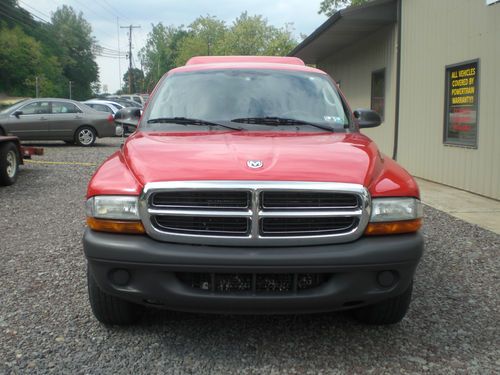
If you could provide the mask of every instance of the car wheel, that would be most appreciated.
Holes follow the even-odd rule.
[[[7,142],[0,145],[0,185],[6,186],[11,185],[16,181],[19,168],[19,155],[18,150],[15,144],[11,142]]]
[[[79,128],[75,134],[75,142],[77,145],[87,147],[93,145],[96,139],[96,132],[92,127],[88,126],[84,126]]]
[[[375,304],[353,310],[353,313],[356,319],[362,323],[376,325],[385,325],[398,323],[403,319],[407,312],[410,304],[413,285],[413,281],[403,294]]]
[[[121,299],[103,292],[99,287],[87,266],[87,276],[89,300],[94,316],[102,323],[108,325],[129,325],[135,323],[141,316],[144,309],[143,307]]]

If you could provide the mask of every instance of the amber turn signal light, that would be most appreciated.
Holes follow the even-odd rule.
[[[421,228],[422,224],[422,219],[418,219],[401,221],[389,222],[381,222],[369,223],[365,231],[364,235],[376,235],[397,234],[415,232]]]
[[[96,231],[105,232],[117,233],[136,234],[141,234],[145,233],[144,227],[141,221],[131,221],[109,220],[98,219],[91,217],[87,217],[87,224],[89,228]]]

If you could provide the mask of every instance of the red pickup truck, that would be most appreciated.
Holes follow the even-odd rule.
[[[123,147],[102,164],[89,183],[86,205],[88,227],[83,238],[84,250],[88,263],[88,283],[90,304],[96,318],[106,324],[131,324],[139,318],[146,305],[181,311],[256,314],[309,313],[351,309],[358,320],[370,324],[392,324],[401,321],[409,307],[415,270],[423,252],[423,240],[420,232],[422,212],[417,183],[401,166],[380,152],[372,140],[360,133],[359,128],[380,126],[380,116],[371,110],[361,109],[352,112],[334,81],[323,71],[306,66],[296,57],[194,57],[184,66],[169,71],[158,84],[143,113],[137,112],[138,130],[126,140]]]

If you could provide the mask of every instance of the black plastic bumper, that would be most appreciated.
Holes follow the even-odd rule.
[[[201,246],[159,242],[146,236],[109,234],[86,230],[84,237],[84,251],[89,263],[91,273],[101,288],[107,293],[141,304],[153,304],[173,310],[224,313],[301,313],[340,310],[369,304],[395,296],[404,292],[411,282],[418,262],[423,252],[423,238],[419,233],[365,238],[350,243],[318,246],[253,248]],[[330,275],[325,282],[312,289],[280,293],[229,293],[198,289],[186,284],[178,277],[179,273],[192,273],[291,274],[318,273]],[[393,283],[381,283],[380,273],[384,271],[390,271],[394,278]]]

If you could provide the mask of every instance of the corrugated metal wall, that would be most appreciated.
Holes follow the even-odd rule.
[[[333,56],[318,63],[318,67],[331,75],[336,81],[340,83],[341,89],[346,96],[352,109],[359,108],[370,108],[371,84],[371,75],[373,71],[385,68],[386,84],[385,91],[386,97],[384,122],[379,128],[362,130],[362,132],[374,140],[384,154],[392,156],[394,135],[394,129],[396,66],[395,42],[396,38],[396,24],[381,29],[369,37],[349,47],[339,51],[333,51]]]
[[[402,0],[402,37],[400,119],[398,161],[414,175],[500,200],[500,4],[486,6],[485,0]],[[445,66],[479,58],[479,98],[478,149],[471,149],[443,145],[445,89]]]

